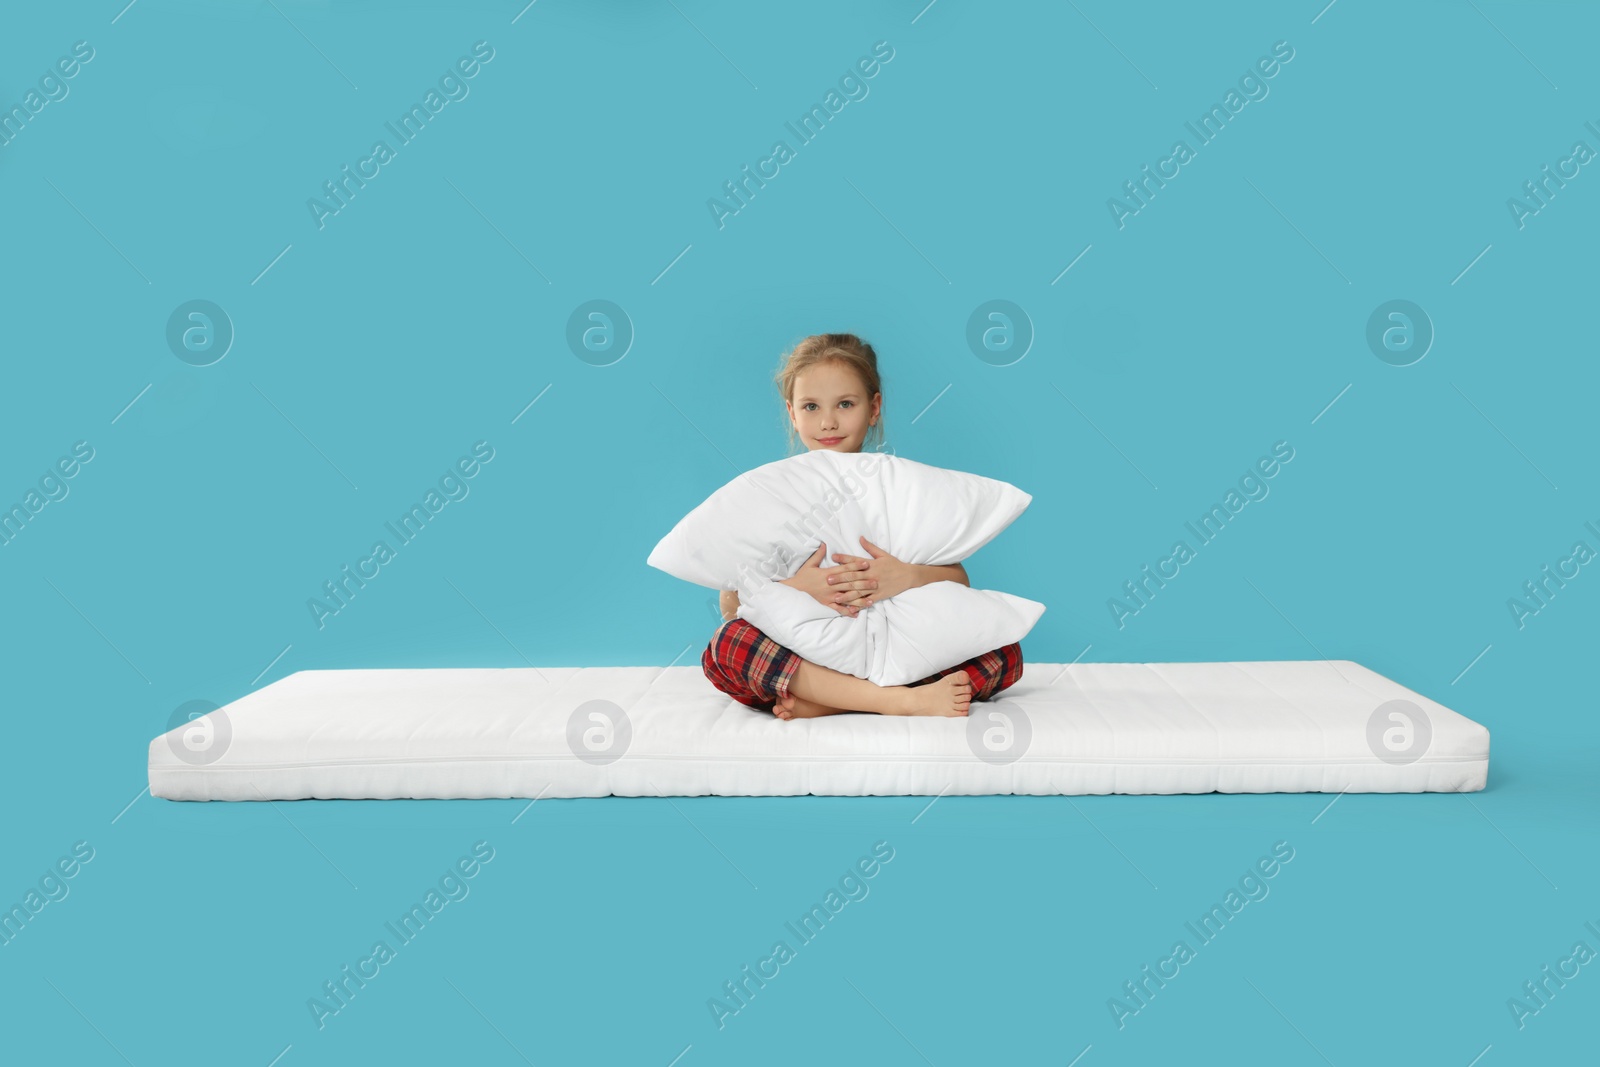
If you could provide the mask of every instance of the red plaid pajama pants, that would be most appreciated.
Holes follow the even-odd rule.
[[[706,676],[719,691],[750,707],[771,711],[780,696],[787,696],[789,683],[802,657],[782,646],[740,617],[720,625],[702,656],[702,666]],[[987,700],[1016,682],[1023,674],[1023,659],[1019,643],[1012,643],[910,684],[914,686],[930,683],[957,670],[965,670],[972,680],[972,701]]]

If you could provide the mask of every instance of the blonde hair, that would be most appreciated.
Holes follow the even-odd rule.
[[[826,362],[841,363],[856,373],[865,389],[869,412],[872,396],[881,394],[881,380],[874,348],[853,333],[829,333],[806,336],[785,355],[774,379],[781,397],[786,403],[792,403],[796,378],[807,369]],[[883,420],[880,401],[880,416],[867,432],[862,450],[872,447],[874,439],[880,447],[883,440]],[[796,446],[804,448],[794,430],[792,420],[785,420],[791,454],[796,454]]]

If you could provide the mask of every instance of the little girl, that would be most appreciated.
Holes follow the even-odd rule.
[[[723,622],[702,656],[703,671],[717,689],[744,704],[788,720],[854,711],[898,715],[965,716],[972,700],[987,700],[1020,679],[1024,665],[1017,642],[993,650],[910,685],[886,687],[811,663],[735,615],[739,605],[737,591],[723,591],[720,603]],[[792,455],[795,436],[809,448],[860,453],[869,435],[882,442],[880,379],[874,349],[851,333],[806,336],[786,357],[775,379],[788,410]],[[838,546],[831,554],[836,566],[820,567],[829,547],[822,543],[795,575],[782,581],[848,616],[908,589],[947,579],[970,585],[961,563],[946,566],[906,564],[864,539],[861,546]],[[863,549],[867,555],[845,554],[854,547]]]

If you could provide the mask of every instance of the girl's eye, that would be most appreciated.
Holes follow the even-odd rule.
[[[803,406],[803,410],[810,410],[816,406],[813,402],[806,402]]]
[[[846,400],[841,402],[845,406],[853,406],[854,402],[849,400]]]

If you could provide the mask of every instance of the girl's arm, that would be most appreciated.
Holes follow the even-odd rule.
[[[968,576],[962,564],[958,562],[951,565],[916,565],[916,573],[918,577],[917,585],[924,585],[943,580],[953,581],[970,587]]]
[[[730,590],[720,591],[719,600],[719,607],[722,618],[726,622],[734,618],[740,604],[738,592]]]
[[[902,562],[863,539],[863,543],[873,554],[872,558],[837,553],[833,556],[846,571],[842,575],[830,576],[829,584],[840,586],[839,592],[847,598],[844,602],[848,607],[859,608],[892,597],[905,590],[940,581],[952,581],[970,587],[970,582],[962,563],[947,565],[921,565]]]

